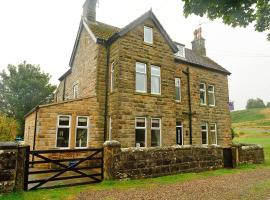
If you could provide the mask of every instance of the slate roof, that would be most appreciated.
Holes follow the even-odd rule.
[[[182,61],[188,63],[198,65],[200,66],[208,69],[217,71],[222,72],[229,75],[231,73],[230,72],[208,57],[204,56],[201,56],[197,54],[193,51],[191,49],[185,48],[185,58],[184,58],[177,57],[176,60]],[[128,29],[137,21],[136,25],[138,23],[138,19],[122,29],[101,22],[97,22],[93,23],[94,22],[89,22],[89,27],[95,36],[97,38],[107,40],[111,38],[116,36],[116,34],[123,32],[128,26]],[[175,45],[180,44],[182,43],[175,42]],[[145,18],[145,15],[141,16]]]
[[[89,22],[88,25],[91,30],[96,37],[97,38],[105,40],[107,40],[111,37],[116,33],[118,33],[120,30],[120,28],[115,27],[101,22],[95,21],[97,22]]]

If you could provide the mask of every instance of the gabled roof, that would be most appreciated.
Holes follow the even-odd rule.
[[[179,60],[187,63],[194,64],[198,66],[200,66],[204,68],[220,72],[224,73],[228,75],[232,74],[227,70],[211,59],[210,58],[206,56],[202,56],[197,54],[193,51],[191,49],[185,48],[185,58],[177,57],[176,56],[176,60]]]
[[[88,22],[88,25],[92,32],[95,36],[95,37],[103,40],[107,40],[111,37],[116,33],[118,33],[121,29],[104,23],[96,21],[97,22]]]
[[[165,39],[169,45],[172,49],[175,54],[178,50],[177,46],[174,43],[161,24],[157,18],[152,11],[153,10],[151,10],[147,12],[140,17],[135,20],[120,30],[119,32],[114,34],[109,40],[111,42],[113,42],[118,39],[118,38],[123,36],[130,31],[136,27],[144,22],[145,20],[150,19],[153,21],[157,28]]]

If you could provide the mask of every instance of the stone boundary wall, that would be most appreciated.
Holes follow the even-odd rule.
[[[28,147],[26,146],[21,146],[16,143],[10,142],[6,142],[4,143],[0,142],[0,194],[14,191],[18,191],[23,190],[24,184],[25,165],[26,151]]]
[[[104,142],[104,179],[134,179],[155,177],[185,172],[197,172],[221,168],[223,167],[223,150],[221,147],[209,146],[205,147],[201,146],[179,146],[167,147],[145,148],[129,148],[121,149],[121,144],[116,141]]]
[[[264,155],[264,150],[262,146],[261,145],[249,144],[236,144],[231,147],[236,150],[233,151],[233,157],[235,157],[236,161],[234,161],[238,164],[260,164],[264,163],[265,158]]]

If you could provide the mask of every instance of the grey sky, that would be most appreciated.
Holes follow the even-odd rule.
[[[207,55],[227,69],[232,72],[229,83],[230,85],[230,99],[234,101],[237,109],[243,109],[248,98],[262,97],[265,101],[270,101],[270,42],[266,41],[266,33],[261,33],[255,32],[253,26],[246,28],[233,28],[223,25],[220,20],[210,22],[205,18],[201,18],[194,16],[185,19],[182,12],[183,4],[181,0],[113,0],[100,0],[99,7],[97,11],[97,20],[106,23],[119,27],[123,27],[141,15],[152,7],[154,12],[172,39],[178,42],[183,43],[190,49],[194,29],[202,22],[203,36],[206,40]],[[56,84],[59,77],[68,69],[68,65],[78,28],[84,0],[2,0],[0,3],[0,70],[5,69],[8,64],[17,64],[25,60],[30,63],[41,65],[42,70],[52,74],[52,82]]]

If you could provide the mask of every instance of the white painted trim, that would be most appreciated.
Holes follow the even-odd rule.
[[[204,92],[204,95],[205,103],[201,103],[200,101],[200,105],[207,105],[207,101],[206,92],[207,92],[206,83],[202,82],[201,82],[199,86],[199,91],[200,91],[199,96],[201,92]],[[204,89],[201,89],[200,87],[203,83],[204,87]]]
[[[90,126],[89,122],[90,124],[89,116],[77,116],[76,119],[75,134],[75,148],[78,149],[83,149],[88,148],[89,144],[89,132],[90,134],[89,130]],[[87,143],[86,147],[77,147],[76,144],[77,134],[77,130],[78,128],[87,129]],[[81,117],[87,118],[87,126],[78,126],[78,119]]]
[[[149,66],[151,67],[150,70],[151,75],[150,73],[151,76],[151,94],[160,95],[161,95],[161,67],[153,65]],[[152,77],[156,77],[159,78],[159,93],[154,93],[152,90]],[[159,77],[158,75],[152,75],[152,67],[155,68],[159,68],[160,73]]]
[[[114,63],[116,62],[112,62],[111,66],[110,75],[110,83],[111,81],[110,87],[110,91],[113,92],[114,91],[115,83],[115,67]]]
[[[55,145],[56,148],[63,149],[68,149],[70,148],[71,138],[71,132],[72,116],[70,115],[58,115],[57,119],[56,130]],[[57,147],[57,140],[58,132],[58,128],[69,128],[69,142],[68,147]],[[69,126],[59,126],[60,117],[69,117]]]
[[[159,147],[163,146],[162,145],[162,122],[161,118],[151,118],[151,131],[154,130],[159,130],[160,132],[160,143]],[[152,127],[152,121],[154,120],[159,120],[159,126],[160,124],[159,128],[155,127]]]
[[[110,115],[109,122],[109,141],[112,141],[112,119]]]
[[[217,132],[217,123],[210,123],[209,125],[210,129],[210,133],[213,132],[215,133],[215,137],[216,143],[211,145],[218,145]],[[211,130],[211,126],[214,125],[215,126],[215,130],[213,131]]]
[[[144,26],[144,42],[147,44],[153,44],[154,42],[153,43],[154,39],[154,33],[153,28],[148,26]],[[146,34],[146,29],[151,30],[152,38],[151,36],[151,41],[146,41],[146,36],[145,38]]]
[[[207,89],[208,93],[208,100],[209,98],[209,94],[213,94],[213,96],[214,104],[210,104],[208,105],[212,107],[216,106],[216,102],[215,93],[215,86],[213,85],[208,85],[208,91]],[[213,87],[213,91],[209,91],[209,86],[212,87]]]
[[[179,80],[179,92],[180,98],[178,101],[176,98],[176,93],[175,96],[175,101],[177,102],[181,102],[182,98],[181,89],[181,78],[177,77],[175,79],[175,89],[177,87],[176,83],[176,79],[177,80]],[[177,82],[178,82],[178,81],[177,81]]]
[[[206,132],[206,144],[201,144],[204,145],[208,145],[209,144],[208,137],[209,131],[209,127],[207,122],[203,122],[201,125],[201,133],[204,132]],[[206,125],[204,126],[206,126],[206,130],[203,131],[202,128],[202,126]],[[202,140],[202,137],[201,138]]]
[[[147,93],[147,64],[140,62],[136,62],[135,67],[135,91],[141,93]],[[140,74],[144,75],[145,77],[145,86],[144,90],[145,89],[144,91],[138,90],[137,89],[137,81],[136,83],[137,79],[137,73]],[[145,70],[144,74],[143,72],[137,72],[137,64],[141,64],[145,66]]]
[[[82,20],[84,27],[88,33],[94,41],[96,44],[97,40],[97,39],[89,27],[85,20],[85,19],[82,18]]]
[[[147,144],[147,118],[145,117],[136,117],[135,120],[135,147],[136,145],[136,129],[146,130],[145,131],[145,147],[149,146]],[[145,127],[137,127],[137,119],[144,119],[145,121]]]

